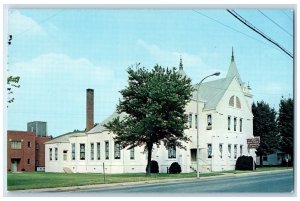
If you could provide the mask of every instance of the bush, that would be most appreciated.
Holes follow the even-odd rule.
[[[235,169],[238,170],[253,170],[253,157],[251,156],[241,156],[237,159],[236,164],[236,165]],[[255,170],[256,168],[256,163],[254,164],[255,166]]]
[[[158,162],[154,160],[152,160],[150,164],[150,173],[159,173],[159,169]],[[146,168],[146,173],[147,171],[147,169],[148,165]]]
[[[173,162],[170,167],[169,169],[169,173],[172,174],[174,174],[181,173],[182,169],[181,171],[181,167],[177,162]]]
[[[24,167],[23,169],[22,167],[21,171],[25,171]]]

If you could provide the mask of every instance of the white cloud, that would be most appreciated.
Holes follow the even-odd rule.
[[[23,15],[17,10],[13,10],[13,12],[9,15],[8,24],[8,30],[9,34],[11,34],[17,36],[20,34],[29,34],[30,36],[37,35],[45,35],[46,33],[40,25],[35,21],[31,18],[27,16]]]
[[[185,52],[181,52],[169,50],[164,49],[155,44],[149,44],[146,42],[142,40],[138,40],[137,45],[141,47],[147,51],[147,53],[154,57],[154,60],[158,63],[163,66],[176,67],[178,68],[180,55],[182,57],[183,61],[184,70],[187,74],[189,76],[196,82],[206,75],[219,71],[224,76],[226,75],[224,71],[219,69],[218,68],[218,67],[207,65],[209,64],[205,63],[202,57],[204,58],[207,53],[204,49],[201,58],[200,54],[198,55],[192,54]],[[211,79],[215,79],[217,78],[213,78]]]

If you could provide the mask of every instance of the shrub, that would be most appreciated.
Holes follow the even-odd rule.
[[[251,156],[241,156],[237,159],[236,164],[236,165],[235,169],[238,170],[253,170],[253,157]],[[255,170],[256,168],[256,164],[254,164],[255,166]]]
[[[25,171],[24,167],[23,169],[22,167],[21,171]]]
[[[158,162],[154,160],[153,159],[150,163],[150,173],[159,173],[159,169]],[[147,171],[147,169],[148,165],[146,168],[146,173]]]
[[[174,174],[181,173],[182,169],[181,171],[181,167],[177,162],[173,162],[170,167],[169,169],[169,173],[172,174]]]

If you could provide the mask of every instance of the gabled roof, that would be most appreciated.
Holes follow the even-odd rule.
[[[233,79],[234,78],[226,78],[228,77],[225,78],[207,82],[201,84],[199,90],[199,98],[204,101],[205,101],[204,108],[205,109],[212,109],[216,108],[216,107],[226,91]],[[193,98],[196,99],[197,97],[197,91],[194,91],[193,94]],[[194,85],[194,88],[197,89],[197,85]]]
[[[119,115],[120,119],[123,119],[124,118],[126,114],[124,113],[118,114],[115,110],[115,112],[99,124],[93,128],[89,131],[88,130],[87,134],[99,133],[104,131],[107,130],[103,125],[107,123],[115,118],[117,118]]]
[[[65,134],[59,135],[61,136],[56,137],[53,139],[49,141],[45,142],[45,144],[61,143],[67,142],[65,143],[69,142],[69,138],[71,137],[84,136],[86,135],[84,131],[80,132],[70,132]]]
[[[227,77],[220,79],[216,80],[207,82],[201,84],[199,91],[199,98],[204,101],[205,101],[204,108],[205,109],[215,109],[221,99],[229,86],[235,77],[241,86],[242,85],[242,81],[241,79],[234,60],[233,48],[232,50],[231,62],[226,76]],[[193,98],[196,99],[197,97],[197,91],[193,91]],[[194,85],[194,88],[197,89],[197,85]]]
[[[242,81],[239,73],[236,66],[234,59],[233,48],[232,51],[231,62],[226,76],[227,78],[231,78],[236,77],[240,85],[242,84]]]

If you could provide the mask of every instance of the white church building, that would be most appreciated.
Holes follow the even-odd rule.
[[[159,167],[159,172],[167,172],[167,170],[173,162],[178,162],[181,166],[182,172],[186,173],[196,171],[197,163],[197,123],[199,127],[198,133],[199,137],[199,168],[200,172],[205,172],[229,170],[234,170],[237,158],[242,155],[255,157],[255,149],[247,149],[247,139],[253,138],[253,115],[251,110],[252,100],[252,95],[250,87],[245,85],[238,72],[232,51],[231,61],[226,77],[211,81],[201,83],[197,100],[197,91],[194,92],[191,100],[186,106],[186,113],[188,116],[188,128],[184,132],[192,141],[185,144],[187,150],[176,148],[166,149],[162,144],[159,148],[154,145],[152,160],[157,160]],[[65,134],[45,143],[45,172],[51,172],[98,173],[132,173],[145,172],[147,163],[147,153],[144,153],[144,147],[136,147],[132,149],[120,149],[119,144],[115,143],[113,139],[114,135],[109,133],[103,126],[106,123],[119,115],[114,113],[101,123],[93,127],[94,93],[93,89],[87,89],[87,132],[74,132]],[[183,69],[182,61],[180,59],[179,74],[186,75]],[[197,115],[197,103],[199,113]]]

